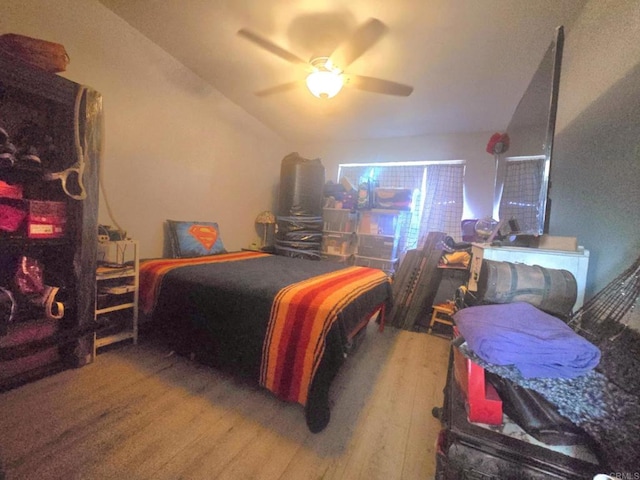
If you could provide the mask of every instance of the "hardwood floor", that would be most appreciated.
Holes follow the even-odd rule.
[[[346,362],[332,387],[332,417],[329,426],[318,435],[308,432],[301,405],[284,403],[267,392],[245,384],[208,367],[171,354],[157,342],[142,340],[140,346],[126,345],[99,354],[95,363],[79,369],[69,370],[0,395],[0,461],[7,480],[22,479],[267,479],[290,480],[315,479],[433,479],[435,464],[435,440],[441,425],[431,415],[432,407],[441,405],[446,372],[449,342],[439,337],[387,328],[381,335],[373,323],[357,353]]]

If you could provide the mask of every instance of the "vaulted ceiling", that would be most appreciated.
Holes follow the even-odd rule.
[[[518,102],[555,34],[556,27],[564,24],[566,33],[584,5],[583,0],[170,0],[99,0],[107,7],[238,105],[284,138],[293,141],[348,140],[448,133],[497,131],[505,129]],[[347,73],[379,78],[412,86],[414,91],[408,96],[384,95],[347,86],[333,99],[318,99],[304,87],[305,69],[238,35],[239,30],[245,28],[305,61],[317,56],[328,56],[355,35],[370,18],[378,19],[385,27],[384,33],[347,67]],[[297,80],[300,87],[265,96],[256,96],[254,92]]]

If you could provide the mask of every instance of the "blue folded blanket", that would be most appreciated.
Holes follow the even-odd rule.
[[[453,316],[456,325],[472,351],[487,362],[499,365],[515,365],[525,378],[539,377],[552,378],[574,378],[595,368],[600,360],[600,350],[584,338],[580,336],[559,319],[548,314],[525,302],[516,302],[507,304],[474,306],[459,310]]]

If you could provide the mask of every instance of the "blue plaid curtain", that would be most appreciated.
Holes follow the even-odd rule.
[[[462,239],[461,222],[463,211],[463,197],[464,165],[432,165],[427,168],[426,196],[420,229],[421,245],[428,232],[437,231],[446,233],[457,241]]]
[[[532,160],[507,160],[506,167],[506,173],[502,196],[500,202],[499,215],[500,219],[517,219],[521,231],[537,231],[540,224],[541,215],[540,206],[540,193],[543,180],[545,159],[534,159]]]

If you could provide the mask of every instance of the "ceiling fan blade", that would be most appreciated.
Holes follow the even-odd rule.
[[[376,93],[399,96],[409,96],[413,91],[413,87],[406,85],[390,81],[377,78],[357,75],[349,75],[346,84],[355,88]]]
[[[267,39],[247,29],[242,28],[236,33],[266,50],[291,63],[298,64],[306,64],[308,63],[292,53],[284,49]]]
[[[387,27],[379,20],[374,18],[370,18],[358,28],[352,36],[345,42],[337,47],[331,56],[332,62],[344,71],[348,66],[376,43],[387,31]]]
[[[303,82],[297,81],[293,81],[286,83],[282,84],[255,92],[255,95],[260,97],[267,96],[274,94],[281,93],[292,90],[297,88],[303,84]]]

